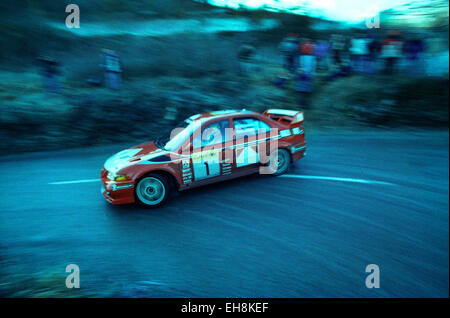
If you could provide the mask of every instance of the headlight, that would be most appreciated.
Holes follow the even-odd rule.
[[[126,175],[122,175],[122,174],[115,175],[112,173],[108,173],[107,178],[112,181],[123,181],[127,180],[127,179]]]
[[[114,177],[114,181],[123,181],[127,180],[127,177],[124,175],[119,175],[121,174],[117,175]]]

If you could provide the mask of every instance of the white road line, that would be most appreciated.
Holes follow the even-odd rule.
[[[285,178],[291,178],[304,179],[323,180],[332,181],[351,182],[356,183],[375,184],[390,185],[394,185],[393,183],[382,181],[371,180],[361,179],[350,178],[332,177],[320,176],[298,175],[281,175],[278,177]]]
[[[362,179],[348,178],[334,177],[320,176],[298,175],[281,175],[277,177],[284,178],[309,179],[318,180],[334,181],[358,183],[371,184],[394,185],[393,183],[382,181],[370,180]],[[48,184],[55,185],[74,184],[81,183],[100,182],[100,179],[85,179],[81,180],[65,181],[51,182]]]
[[[83,183],[96,182],[100,182],[100,179],[85,179],[83,180],[79,180],[67,181],[53,182],[48,183],[52,185],[70,184]]]

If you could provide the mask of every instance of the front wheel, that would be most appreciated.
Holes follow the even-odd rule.
[[[285,173],[288,171],[291,160],[290,161],[290,156],[289,152],[285,149],[277,149],[270,154],[269,161],[269,168],[272,172],[273,175],[280,175]]]
[[[150,173],[141,179],[137,184],[135,189],[136,197],[139,203],[147,207],[155,208],[164,205],[167,201],[169,197],[170,193],[170,184],[166,177],[159,174],[154,173]]]

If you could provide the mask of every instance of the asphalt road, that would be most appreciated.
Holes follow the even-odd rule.
[[[252,176],[180,193],[164,208],[152,210],[131,206],[111,206],[100,196],[100,182],[77,182],[97,178],[104,160],[124,146],[117,146],[1,157],[0,210],[0,290],[7,296],[18,277],[28,278],[30,287],[44,273],[50,272],[63,279],[51,283],[64,285],[66,265],[72,263],[79,265],[81,277],[80,293],[93,296],[198,297],[449,297],[449,163],[448,132],[372,132],[362,133],[326,133],[306,135],[309,145],[307,156],[292,167],[287,177]],[[365,284],[367,264],[377,264],[380,269],[380,289],[368,289]],[[58,181],[78,181],[71,184],[50,184]]]

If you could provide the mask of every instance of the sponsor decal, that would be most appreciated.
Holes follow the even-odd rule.
[[[190,165],[190,159],[186,159],[182,160],[182,175],[183,183],[186,184],[191,183],[192,181],[192,171]]]
[[[225,175],[231,174],[231,170],[232,166],[231,163],[223,163],[222,166],[222,174]]]
[[[200,152],[199,152],[192,154],[192,160],[193,164],[204,161],[207,161],[215,159],[217,157],[218,159],[219,151],[218,149],[210,149],[212,150],[208,150]]]
[[[216,149],[208,150],[192,154],[192,160],[194,176],[195,180],[199,180],[216,176],[220,175],[220,162],[219,158],[220,150]]]

